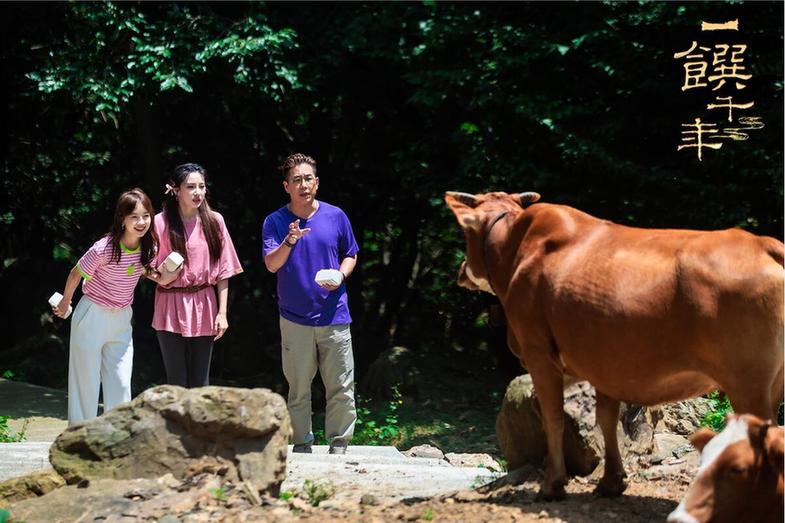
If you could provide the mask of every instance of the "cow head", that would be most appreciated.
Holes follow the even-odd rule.
[[[496,220],[505,213],[514,214],[520,213],[526,204],[536,202],[540,197],[539,193],[529,192],[517,194],[509,194],[501,192],[474,195],[460,192],[446,192],[445,201],[456,217],[464,232],[466,243],[466,257],[459,270],[458,285],[473,290],[481,290],[494,294],[490,284],[488,270],[485,263],[485,252],[487,237]]]
[[[783,509],[783,428],[751,415],[729,415],[725,429],[718,434],[708,429],[701,429],[692,436],[691,442],[701,453],[701,462],[696,478],[678,507],[667,518],[668,523],[687,523],[757,521],[782,521]]]

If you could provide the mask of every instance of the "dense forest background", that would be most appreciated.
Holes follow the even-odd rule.
[[[216,346],[213,381],[281,389],[275,277],[266,271],[259,251],[262,218],[287,201],[276,166],[291,152],[305,152],[318,159],[321,199],[341,206],[349,215],[361,248],[358,267],[349,283],[359,381],[378,355],[396,346],[441,359],[468,352],[493,361],[487,309],[492,299],[457,288],[454,277],[464,249],[461,231],[443,203],[444,191],[539,191],[544,201],[571,205],[603,218],[634,226],[707,229],[741,227],[760,234],[783,237],[783,2],[736,2],[425,3],[205,3],[89,2],[0,4],[2,51],[2,194],[0,202],[0,368],[37,383],[65,386],[69,323],[52,318],[46,299],[64,283],[73,262],[109,227],[116,196],[128,187],[141,186],[159,207],[165,179],[175,165],[194,161],[207,167],[210,202],[225,218],[246,272],[230,281],[230,331]],[[698,158],[695,149],[678,150],[683,125],[697,118],[723,124],[723,112],[705,109],[716,97],[732,95],[736,103],[755,101],[743,114],[762,117],[765,127]],[[685,81],[684,61],[673,57],[692,45],[745,44],[746,87],[680,89]],[[162,363],[151,327],[153,284],[141,281],[135,299],[135,391],[163,380]],[[701,21],[720,22],[739,19],[739,31],[701,32]]]

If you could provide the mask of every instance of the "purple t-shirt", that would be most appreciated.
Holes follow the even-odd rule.
[[[264,256],[276,249],[288,234],[290,224],[299,218],[301,228],[311,228],[293,247],[286,262],[277,272],[277,289],[280,315],[288,320],[302,325],[315,326],[346,324],[351,323],[345,283],[331,293],[315,283],[315,274],[322,269],[339,269],[342,259],[356,255],[359,250],[349,220],[343,211],[338,207],[319,201],[319,208],[308,220],[296,217],[285,205],[265,218],[262,229],[262,250]]]

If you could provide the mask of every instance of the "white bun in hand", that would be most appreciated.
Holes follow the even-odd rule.
[[[170,272],[174,272],[184,262],[184,258],[178,253],[173,251],[167,257],[164,262],[166,269]]]
[[[315,281],[319,284],[328,284],[336,286],[340,285],[344,279],[343,274],[339,270],[333,269],[322,269],[317,272],[315,277]]]
[[[56,292],[49,298],[48,302],[51,306],[56,308],[60,303],[64,296],[59,293],[60,292]],[[69,317],[72,312],[72,307],[70,304],[64,318],[64,319]]]

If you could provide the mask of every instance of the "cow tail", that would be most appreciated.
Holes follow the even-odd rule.
[[[776,261],[780,266],[784,266],[785,252],[785,246],[782,242],[771,237],[764,237],[763,239],[765,242],[764,247],[766,251],[772,259]]]

